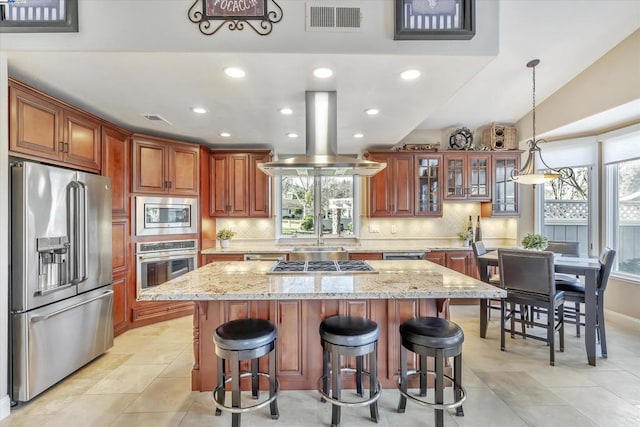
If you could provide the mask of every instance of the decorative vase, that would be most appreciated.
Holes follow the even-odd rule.
[[[220,240],[220,244],[221,248],[229,248],[230,244],[230,240]]]

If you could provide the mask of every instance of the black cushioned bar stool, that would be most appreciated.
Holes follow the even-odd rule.
[[[418,317],[403,322],[400,326],[401,345],[400,364],[400,377],[398,381],[398,388],[401,394],[398,409],[400,413],[405,412],[407,398],[424,406],[429,406],[435,408],[435,423],[437,427],[444,426],[444,409],[450,409],[457,408],[457,416],[463,416],[462,404],[466,398],[466,393],[462,385],[462,344],[464,340],[464,333],[458,325],[446,319],[433,317]],[[426,396],[427,386],[427,374],[435,375],[434,392],[434,401],[430,402],[409,394],[407,390],[408,377],[414,375],[420,375],[420,396]],[[407,371],[407,360],[408,350],[419,355],[420,365],[420,370]],[[452,383],[454,394],[454,401],[450,403],[444,403],[444,382],[445,378]],[[445,358],[454,357],[453,378],[444,374]],[[435,357],[435,371],[427,370],[427,357]]]
[[[351,316],[333,316],[322,321],[319,330],[323,352],[323,374],[318,381],[318,389],[323,399],[332,403],[332,427],[340,426],[341,407],[359,407],[369,405],[371,419],[376,422],[380,420],[377,402],[381,390],[377,375],[377,340],[379,336],[379,329],[376,323],[363,317]],[[349,403],[341,398],[341,371],[354,371],[347,368],[340,368],[340,356],[356,356],[356,387],[358,396],[363,397],[363,375],[369,377],[369,398]],[[365,371],[363,357],[368,354],[369,372]],[[331,396],[329,392],[329,378],[331,382]]]
[[[269,404],[272,419],[279,419],[279,413],[276,398],[279,391],[279,387],[276,377],[276,359],[274,351],[277,333],[276,327],[269,321],[262,319],[247,318],[230,321],[221,325],[215,330],[213,338],[217,357],[217,385],[213,392],[213,401],[216,408],[215,415],[220,416],[222,411],[232,412],[232,427],[240,427],[241,414],[247,412],[261,408]],[[259,377],[263,376],[269,378],[269,398],[262,402],[251,406],[241,407],[241,396],[240,379],[247,376],[251,376],[252,398],[259,399]],[[258,359],[269,353],[269,364],[268,373],[258,372]],[[225,384],[231,380],[232,406],[225,406]],[[240,364],[241,360],[251,360],[251,372],[240,374]],[[231,376],[227,377],[225,366],[225,361],[229,361]]]

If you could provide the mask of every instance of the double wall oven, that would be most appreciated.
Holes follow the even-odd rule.
[[[198,229],[198,198],[155,197],[137,196],[135,201],[136,209],[136,235],[142,237],[152,236],[156,238],[152,241],[140,241],[136,243],[136,280],[138,292],[149,287],[156,286],[198,268],[198,254],[197,239],[175,240],[172,235],[197,235]]]

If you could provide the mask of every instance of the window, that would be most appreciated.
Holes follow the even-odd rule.
[[[640,280],[640,124],[602,135],[602,144],[603,162],[605,166],[604,189],[605,233],[606,245],[616,250],[616,259],[612,272],[633,280]]]
[[[346,177],[306,176],[282,176],[280,183],[280,228],[279,233],[281,237],[318,237],[320,226],[322,237],[353,237],[355,233],[354,193],[354,178],[350,176]]]

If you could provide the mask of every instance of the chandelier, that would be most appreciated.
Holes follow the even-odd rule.
[[[533,59],[526,64],[528,68],[532,68],[533,82],[533,100],[532,117],[533,129],[532,138],[526,142],[529,145],[528,156],[524,165],[520,170],[512,170],[511,177],[516,183],[534,185],[539,184],[559,178],[564,179],[568,179],[572,178],[574,173],[572,168],[564,167],[555,169],[550,167],[543,159],[541,155],[541,150],[538,144],[547,142],[543,139],[536,140],[536,111],[535,88],[535,67],[540,63],[540,59]],[[536,171],[536,156],[541,166],[544,166],[543,171],[539,172]]]

